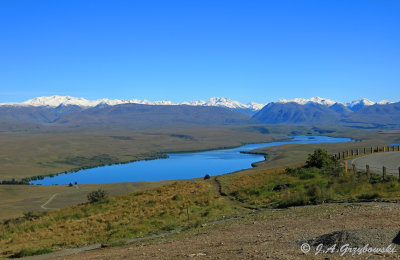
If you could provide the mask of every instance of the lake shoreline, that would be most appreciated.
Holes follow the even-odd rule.
[[[181,154],[196,153],[212,151],[219,150],[224,150],[237,148],[243,146],[250,144],[255,144],[261,142],[251,142],[247,143],[242,143],[238,145],[230,146],[222,146],[214,148],[208,149],[201,149],[187,150],[168,152],[161,152],[159,157],[149,157],[144,159],[123,161],[104,165],[99,164],[99,165],[88,167],[84,167],[74,168],[68,171],[64,171],[59,173],[55,173],[43,175],[37,175],[29,177],[23,178],[19,181],[15,181],[15,183],[5,183],[3,184],[0,180],[0,185],[43,185],[41,184],[37,184],[31,183],[32,181],[41,180],[48,177],[54,177],[63,174],[75,173],[81,170],[93,169],[106,166],[110,166],[127,164],[137,162],[156,160],[161,159],[168,159],[170,154]],[[273,142],[286,141],[290,140],[295,137],[290,137],[284,138],[278,138],[274,139],[267,143]],[[50,184],[53,185],[69,185],[67,184]]]
[[[78,171],[63,173],[68,174],[77,173],[77,175],[65,177],[60,177],[61,173],[50,177],[45,177],[30,181],[30,184],[37,185],[65,185],[77,183],[82,184],[128,182],[171,180],[176,180],[200,178],[207,174],[212,176],[225,174],[251,168],[256,167],[258,163],[266,160],[268,156],[264,154],[255,154],[250,151],[261,148],[259,147],[277,146],[292,142],[298,143],[348,142],[352,140],[348,138],[339,138],[323,136],[305,135],[289,136],[285,138],[280,138],[264,143],[252,143],[244,145],[235,146],[232,148],[219,149],[217,148],[194,152],[187,151],[180,153],[175,152],[154,158],[147,160],[135,160],[130,162],[111,164],[104,166],[91,167],[85,170],[88,174]],[[239,154],[260,156],[260,158],[242,156]],[[168,159],[168,162],[158,162],[158,159]],[[116,171],[110,176],[110,168],[107,168],[115,166],[111,171]],[[137,163],[126,167],[123,164],[129,164],[133,162]],[[188,164],[190,160],[195,160],[195,164],[190,164]],[[142,164],[147,161],[151,161],[153,164]],[[97,168],[100,170],[93,171],[89,171]],[[57,180],[50,179],[58,176]],[[243,150],[236,150],[243,146]],[[227,163],[226,159],[232,160]],[[204,160],[199,162],[198,160]]]

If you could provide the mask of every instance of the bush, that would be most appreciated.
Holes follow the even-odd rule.
[[[317,184],[311,184],[307,189],[307,195],[310,196],[310,201],[314,204],[319,204],[323,202],[324,201],[321,189],[320,188]]]
[[[313,154],[309,154],[308,156],[308,160],[306,162],[306,167],[308,168],[312,167],[321,168],[329,166],[331,166],[335,163],[334,162],[331,157],[327,152],[326,150],[322,149],[316,149]]]
[[[98,191],[93,191],[88,194],[87,197],[88,201],[91,203],[92,203],[104,200],[107,196],[109,194],[105,191],[101,189],[96,190]]]
[[[10,258],[18,258],[30,256],[45,254],[53,252],[54,251],[50,248],[37,249],[27,248],[22,249],[22,250],[15,254],[10,256]]]
[[[179,195],[177,194],[173,196],[172,199],[173,200],[180,200],[181,199]]]
[[[31,220],[38,219],[44,215],[46,213],[42,212],[39,212],[29,211],[24,213],[23,212],[24,216],[23,218],[27,220]]]
[[[303,193],[303,191],[292,192],[286,191],[282,198],[278,203],[278,208],[285,208],[295,206],[300,206],[307,205],[309,200],[308,200],[307,196]]]
[[[204,176],[204,180],[207,180],[211,178],[209,174],[207,174]]]
[[[379,198],[382,196],[378,193],[377,192],[370,194],[366,193],[359,195],[357,198],[361,200],[366,200],[368,201]]]
[[[304,168],[290,169],[288,168],[284,171],[287,173],[302,180],[304,180],[311,179],[316,177],[319,170],[315,168]]]

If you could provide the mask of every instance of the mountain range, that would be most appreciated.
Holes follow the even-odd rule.
[[[134,99],[114,99],[114,100],[105,98],[96,100],[88,100],[84,98],[53,95],[55,96],[46,96],[34,98],[21,103],[0,103],[0,106],[33,106],[37,107],[44,106],[52,107],[65,106],[78,106],[84,108],[95,107],[101,105],[107,105],[109,106],[125,104],[161,105],[180,105],[203,106],[212,106],[225,107],[231,109],[246,109],[254,111],[259,111],[267,104],[263,104],[252,102],[245,104],[222,97],[213,97],[206,101],[202,100],[192,101],[184,101],[179,103],[175,103],[171,101],[153,101]],[[337,104],[343,105],[353,111],[355,111],[365,106],[369,106],[377,104],[389,104],[394,102],[383,100],[376,103],[365,98],[347,103],[340,102],[329,99],[318,97],[313,97],[309,99],[295,98],[290,100],[282,99],[270,103],[280,103],[284,104],[289,103],[294,103],[302,105],[313,103],[329,106]]]
[[[400,104],[384,100],[376,103],[367,99],[356,100],[348,103],[344,103],[325,98],[315,97],[309,99],[297,98],[291,100],[281,99],[277,101],[265,104],[260,104],[253,102],[242,104],[227,98],[211,98],[207,101],[186,101],[179,103],[174,103],[170,101],[151,101],[134,99],[128,100],[114,100],[108,99],[90,100],[67,96],[36,97],[21,103],[0,103],[0,122],[23,122],[43,124],[79,125],[88,124],[125,124],[144,126],[182,123],[187,124],[231,124],[254,123],[281,124],[322,125],[345,124],[360,127],[378,127],[384,125],[400,125]]]

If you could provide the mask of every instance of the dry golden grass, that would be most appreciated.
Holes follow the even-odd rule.
[[[18,217],[29,211],[45,211],[41,206],[45,203],[55,194],[57,194],[51,202],[46,204],[45,207],[51,209],[56,209],[77,204],[87,202],[87,194],[92,191],[100,188],[108,192],[110,196],[120,195],[152,188],[172,183],[174,181],[155,181],[153,182],[119,183],[99,184],[93,184],[77,185],[70,187],[63,185],[45,185],[41,186],[35,185],[0,185],[0,195],[1,199],[0,204],[0,221],[7,218]]]
[[[0,226],[0,246],[2,255],[11,255],[27,249],[31,250],[58,249],[100,242],[109,243],[139,236],[154,232],[166,231],[182,227],[189,227],[222,215],[228,215],[233,212],[231,205],[225,200],[217,196],[213,185],[206,181],[183,181],[156,188],[110,198],[106,201],[97,203],[74,206],[46,213],[42,216],[29,215],[19,220],[6,220]]]

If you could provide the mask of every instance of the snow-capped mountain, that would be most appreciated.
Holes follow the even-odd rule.
[[[111,106],[123,104],[133,104],[156,105],[179,105],[202,106],[212,106],[223,107],[250,114],[261,110],[266,104],[262,104],[251,102],[247,104],[243,104],[237,101],[222,97],[213,97],[206,101],[202,100],[192,101],[186,101],[178,103],[175,103],[171,101],[153,101],[134,99],[109,99],[105,98],[96,100],[88,100],[84,98],[54,95],[55,96],[46,96],[34,98],[21,103],[2,103],[0,106],[8,105],[9,106],[23,106],[46,107],[71,106],[78,106],[85,109],[102,105]],[[302,98],[286,99],[282,99],[268,104],[274,103],[284,104],[295,103],[300,105],[313,104],[313,103],[330,107],[336,106],[343,107],[352,111],[356,111],[364,107],[377,104],[381,105],[392,104],[393,102],[385,100],[380,101],[376,103],[366,98],[346,103],[336,101],[329,99],[316,96],[308,99]]]
[[[277,102],[272,102],[268,104],[262,109],[252,116],[260,122],[271,124],[293,124],[316,125],[327,125],[348,124],[372,124],[373,127],[388,124],[395,125],[400,124],[400,103],[394,103],[387,101],[381,101],[377,103],[367,99],[357,100],[346,104],[318,97],[307,99],[280,100]],[[371,127],[371,125],[367,125],[366,127]]]
[[[37,107],[44,106],[52,107],[65,106],[69,106],[73,105],[85,108],[95,107],[99,105],[106,105],[111,106],[123,104],[134,104],[157,105],[180,105],[203,106],[210,106],[225,107],[231,109],[247,109],[255,111],[260,110],[266,104],[260,104],[253,102],[248,103],[250,104],[241,104],[240,102],[231,100],[231,99],[220,97],[215,97],[211,98],[207,101],[200,100],[196,101],[186,101],[178,103],[175,103],[171,101],[155,101],[151,102],[147,100],[132,99],[130,100],[125,99],[117,100],[119,99],[112,100],[107,98],[95,100],[88,100],[84,98],[80,98],[68,96],[62,96],[54,95],[56,96],[42,97],[37,97],[26,101],[22,103],[6,103],[0,104],[1,105],[33,106]]]
[[[364,98],[363,99],[357,100],[351,102],[346,104],[349,109],[353,111],[356,111],[364,107],[371,106],[377,104],[381,103],[380,102],[376,103],[368,99]]]
[[[331,106],[337,103],[340,103],[341,105],[341,102],[334,101],[330,99],[323,98],[316,96],[318,97],[313,97],[308,99],[300,98],[296,98],[289,100],[285,99],[281,99],[276,102],[277,103],[295,103],[299,104],[304,105],[308,103],[315,103],[323,105]]]
[[[153,101],[134,99],[108,99],[88,100],[84,98],[65,96],[36,97],[21,103],[8,103],[0,104],[0,122],[16,122],[42,124],[75,125],[92,125],[100,123],[109,124],[129,124],[137,126],[152,125],[161,121],[167,124],[172,122],[194,124],[231,124],[254,123],[279,124],[331,125],[342,124],[368,124],[383,125],[387,124],[400,125],[400,104],[384,100],[377,103],[367,99],[358,100],[348,103],[344,103],[320,97],[313,97],[308,99],[296,98],[291,100],[283,99],[265,105],[252,102],[245,104],[222,97],[215,97],[208,100],[187,101],[176,103],[169,101]]]
[[[294,103],[302,105],[304,105],[312,103],[323,105],[330,107],[334,106],[335,105],[342,105],[353,111],[356,111],[364,107],[370,106],[378,104],[379,105],[383,105],[395,103],[390,101],[384,100],[378,102],[374,102],[368,99],[364,98],[359,100],[355,100],[351,102],[347,103],[344,103],[325,98],[322,98],[317,96],[308,99],[300,98],[296,98],[289,100],[285,99],[281,99],[275,102],[276,103],[286,104],[287,103]]]
[[[382,100],[377,103],[377,104],[382,105],[391,104],[395,103],[390,101],[384,100]]]

